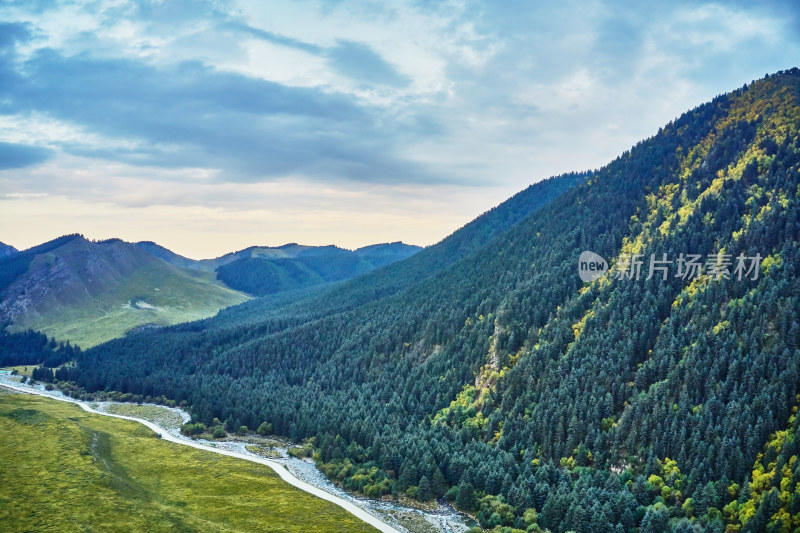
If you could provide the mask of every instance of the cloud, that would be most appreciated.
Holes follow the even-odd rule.
[[[796,2],[693,2],[657,3],[566,0],[557,4],[514,0],[491,4],[475,0],[398,2],[249,0],[180,2],[97,0],[90,3],[0,3],[0,90],[0,142],[55,152],[49,160],[28,158],[26,168],[0,170],[0,189],[18,194],[44,194],[118,201],[133,210],[156,204],[230,209],[249,199],[269,206],[274,184],[294,190],[274,202],[291,202],[310,210],[328,208],[310,189],[332,189],[329,199],[347,213],[378,212],[395,200],[398,186],[454,204],[449,214],[463,208],[464,220],[539,179],[562,172],[599,167],[686,110],[770,72],[800,64],[800,34]],[[418,201],[407,206],[408,218],[432,216],[445,210]],[[369,199],[349,192],[370,187]]]
[[[241,22],[227,21],[219,25],[220,30],[248,35],[271,43],[296,49],[316,55],[323,55],[326,48],[309,43],[250,26]]]
[[[16,43],[28,41],[32,36],[29,24],[19,23],[0,22],[0,51],[13,47]]]
[[[380,127],[383,116],[348,95],[331,93],[315,88],[298,88],[228,72],[221,72],[195,61],[157,67],[131,59],[97,59],[87,56],[65,57],[51,49],[39,50],[24,63],[19,81],[0,88],[8,113],[32,110],[81,127],[109,139],[104,145],[82,144],[73,140],[59,144],[67,153],[153,166],[209,167],[224,170],[220,175],[223,180],[246,181],[275,178],[295,174],[335,180],[359,180],[383,182],[437,181],[437,177],[426,172],[422,167],[392,154],[396,151],[395,130]],[[419,132],[436,131],[425,124]]]
[[[53,154],[52,150],[46,148],[28,145],[0,142],[0,170],[15,169],[23,168],[37,165],[45,161]]]
[[[227,22],[220,25],[220,29],[247,35],[278,45],[301,51],[327,60],[330,67],[340,74],[357,81],[364,83],[401,88],[407,87],[411,82],[411,78],[402,74],[392,65],[367,44],[344,39],[339,41],[333,46],[321,46],[275,33],[256,28],[239,22]]]
[[[331,66],[339,72],[356,80],[365,82],[402,88],[408,86],[412,80],[397,72],[398,71],[367,45],[352,41],[342,40],[326,54],[329,59]]]

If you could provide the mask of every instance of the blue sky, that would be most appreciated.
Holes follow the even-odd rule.
[[[531,183],[561,172],[599,167],[686,110],[770,72],[800,65],[800,21],[795,3],[609,2],[328,2],[282,0],[229,2],[0,2],[0,240],[23,248],[68,232],[80,232],[92,238],[152,239],[190,257],[212,256],[253,244],[280,244],[291,241],[351,247],[396,240],[429,245]]]

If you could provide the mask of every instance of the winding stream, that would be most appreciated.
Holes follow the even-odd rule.
[[[181,434],[178,427],[164,427],[153,422],[137,417],[104,412],[113,402],[88,403],[67,397],[57,390],[47,391],[40,385],[33,386],[21,384],[16,377],[0,375],[0,385],[20,392],[34,394],[76,404],[86,411],[96,414],[139,422],[162,436],[163,440],[265,465],[275,471],[282,480],[299,489],[337,505],[384,533],[405,533],[420,531],[435,531],[445,533],[461,533],[467,530],[466,517],[447,505],[440,504],[436,510],[426,511],[402,506],[388,501],[359,498],[336,486],[321,473],[311,461],[288,456],[287,448],[274,448],[281,456],[271,460],[246,450],[247,443],[234,440],[212,442],[200,439],[194,440]],[[189,421],[191,415],[179,409],[157,406],[179,414],[184,423]]]

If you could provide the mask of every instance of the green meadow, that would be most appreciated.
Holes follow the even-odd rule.
[[[141,424],[87,413],[75,405],[23,394],[0,394],[0,531],[121,531],[184,531],[225,532],[244,531],[315,532],[376,531],[335,505],[311,496],[285,483],[269,467],[163,441]]]
[[[51,297],[43,299],[36,307],[17,319],[11,329],[15,332],[33,328],[61,341],[68,340],[84,349],[124,335],[130,330],[144,325],[165,326],[202,319],[216,314],[220,309],[241,303],[249,299],[245,294],[226,288],[214,279],[214,274],[182,269],[153,260],[124,277],[114,278],[109,272],[98,286],[107,287],[102,290],[98,289],[89,295],[83,285],[77,284],[58,291],[54,281],[47,294],[58,294],[59,298]]]
[[[166,429],[178,428],[183,424],[183,419],[178,413],[159,405],[141,405],[130,403],[112,403],[106,405],[102,411],[112,414],[135,417],[152,422]]]

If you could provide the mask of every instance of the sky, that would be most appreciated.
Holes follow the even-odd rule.
[[[474,1],[180,1],[148,2],[122,1],[60,2],[0,1],[0,241],[23,249],[70,232],[96,239],[152,240],[188,257],[207,258],[252,245],[333,244],[348,248],[395,241],[429,246],[533,182],[566,172],[599,168],[685,111],[772,72],[800,65],[800,9],[792,2]]]

